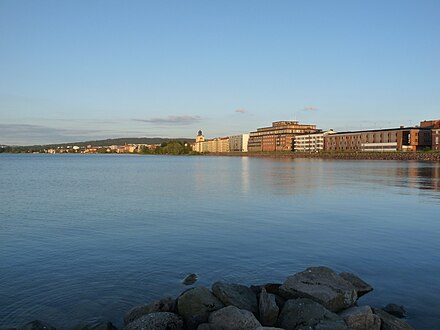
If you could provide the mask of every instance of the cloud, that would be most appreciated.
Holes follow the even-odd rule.
[[[9,144],[25,144],[30,145],[52,143],[62,143],[74,139],[81,139],[89,137],[94,134],[102,132],[99,130],[73,129],[54,128],[52,127],[28,124],[0,124],[0,143]]]
[[[244,114],[248,112],[249,111],[243,108],[240,108],[234,111],[237,113],[239,113]]]
[[[319,109],[319,108],[311,106],[307,106],[302,109],[305,111],[318,111]]]
[[[201,120],[200,116],[183,115],[181,116],[171,116],[159,118],[141,119],[132,119],[135,121],[143,122],[147,123],[163,125],[187,125],[195,123],[200,121]]]

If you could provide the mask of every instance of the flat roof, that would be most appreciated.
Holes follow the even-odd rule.
[[[378,129],[365,130],[353,131],[337,132],[337,133],[330,135],[332,136],[336,135],[349,134],[364,133],[375,132],[394,131],[410,130],[413,129],[429,130],[429,128],[411,127],[398,127],[400,128],[396,128]]]

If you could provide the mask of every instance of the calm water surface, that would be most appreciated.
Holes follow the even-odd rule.
[[[337,161],[209,157],[185,157],[84,155],[0,155],[0,327],[17,326],[34,319],[41,319],[66,330],[80,322],[106,319],[121,327],[123,314],[133,306],[167,296],[177,296],[184,288],[180,281],[189,272],[199,273],[198,285],[208,286],[218,280],[249,284],[282,281],[289,275],[314,265],[326,265],[338,271],[354,272],[373,285],[376,290],[361,299],[360,303],[380,306],[392,302],[405,305],[409,312],[408,322],[420,329],[440,329],[440,163],[376,161]]]

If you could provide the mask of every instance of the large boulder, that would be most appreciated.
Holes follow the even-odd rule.
[[[278,326],[285,329],[315,329],[348,330],[348,328],[344,321],[341,317],[325,308],[325,307],[314,301],[306,298],[301,298],[299,299],[293,299],[286,302],[278,318]]]
[[[235,284],[229,284],[221,282],[217,282],[212,285],[212,291],[216,297],[217,297],[227,306],[231,305],[236,307],[250,311],[257,315],[258,311],[258,306],[257,299],[256,295],[250,288],[243,285]]]
[[[343,272],[339,274],[343,279],[344,279],[351,283],[355,288],[358,298],[372,291],[373,287],[352,273],[347,272]]]
[[[204,287],[199,287],[185,291],[177,300],[177,309],[179,314],[185,319],[187,327],[190,329],[196,329],[199,324],[207,322],[209,314],[224,307],[223,303],[208,289]]]
[[[148,304],[134,307],[124,315],[124,324],[128,324],[140,317],[147,314],[155,312],[169,312],[176,313],[176,300],[172,298],[165,298],[158,301]]]
[[[35,320],[28,323],[23,326],[18,328],[20,330],[56,330],[56,328],[45,322],[39,320]]]
[[[326,267],[311,267],[304,271],[287,278],[280,288],[280,293],[286,298],[309,298],[323,305],[331,311],[336,312],[346,309],[354,305],[357,299],[357,294],[355,288],[351,283],[344,279],[331,269]]]
[[[184,330],[184,324],[183,319],[179,316],[173,313],[167,312],[155,312],[142,316],[130,323],[125,327],[125,330]]]
[[[266,289],[264,287],[260,293],[259,302],[259,309],[260,323],[265,326],[274,326],[277,321],[279,312],[279,308],[276,303],[276,299],[274,294],[267,293]]]
[[[407,313],[404,307],[404,306],[391,303],[390,303],[383,308],[384,311],[398,318],[403,318],[405,317]]]
[[[372,310],[369,306],[362,306],[360,307],[352,307],[344,311],[339,314],[350,328],[356,330],[381,330],[381,322],[380,317],[374,314]]]
[[[209,324],[211,329],[220,330],[254,330],[259,327],[261,327],[261,325],[254,315],[254,314],[247,310],[240,309],[234,306],[228,306],[212,313],[209,317]]]
[[[394,316],[380,309],[374,308],[373,309],[374,314],[375,314],[380,317],[381,321],[381,330],[413,330],[414,328],[405,322]]]
[[[100,322],[88,324],[82,324],[78,325],[73,328],[75,330],[117,330],[117,326],[116,328],[112,323],[112,322],[107,321],[105,322]]]

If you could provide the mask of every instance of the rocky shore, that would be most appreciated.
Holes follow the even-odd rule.
[[[308,153],[279,152],[275,153],[266,153],[262,152],[258,153],[234,153],[210,153],[205,155],[212,156],[240,156],[259,157],[282,158],[293,158],[324,159],[347,160],[386,160],[409,161],[419,161],[440,162],[440,153],[436,152],[330,152]]]
[[[265,329],[330,330],[348,329],[363,330],[414,329],[403,320],[407,313],[402,306],[391,304],[381,308],[357,304],[358,298],[373,290],[371,286],[352,273],[337,273],[328,267],[312,267],[288,277],[283,283],[272,283],[261,285],[246,286],[238,284],[215,282],[210,289],[203,287],[193,287],[185,291],[177,299],[169,298],[132,308],[123,318],[126,330],[244,330]],[[78,325],[74,330],[112,330],[117,329],[110,321],[97,324],[87,325]],[[44,322],[35,320],[19,328],[19,330],[52,330],[56,328]]]

